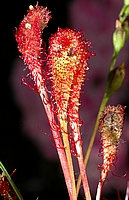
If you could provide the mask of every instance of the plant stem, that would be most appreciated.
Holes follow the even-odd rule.
[[[23,200],[23,198],[20,193],[16,186],[12,180],[10,176],[2,163],[1,161],[0,163],[0,167],[6,177],[13,189],[17,196],[19,200]]]
[[[76,192],[75,181],[73,166],[70,147],[68,136],[67,127],[67,121],[64,119],[65,120],[61,119],[60,121],[61,127],[62,137],[64,145],[66,155],[68,163],[70,176],[71,176],[72,187],[73,195],[73,199],[74,199],[76,200],[77,198]]]
[[[117,57],[117,53],[116,55],[115,51],[114,49],[111,61],[109,70],[108,75],[110,71],[113,70],[114,67],[116,62]]]
[[[76,190],[75,182],[74,171],[72,158],[71,153],[69,139],[68,131],[67,112],[69,97],[69,93],[68,91],[65,95],[64,93],[64,99],[65,99],[63,103],[62,104],[61,108],[62,109],[58,108],[58,117],[57,115],[60,125],[60,129],[61,133],[64,146],[65,154],[66,152],[66,157],[68,164],[69,172],[71,179],[72,187],[73,199],[75,200],[77,199]]]
[[[100,200],[102,191],[102,185],[103,185],[101,181],[100,180],[97,188],[96,200]]]
[[[40,96],[46,112],[49,122],[50,126],[53,136],[57,150],[60,161],[64,176],[65,180],[65,181],[67,188],[69,194],[70,200],[74,200],[73,193],[73,191],[71,177],[69,169],[68,163],[65,152],[64,147],[62,143],[61,136],[60,136],[58,128],[54,117],[54,113],[52,111],[51,105],[48,99],[47,93],[44,87],[43,88],[43,85],[39,91]]]
[[[78,163],[80,171],[80,173],[82,180],[84,191],[85,196],[86,200],[91,200],[91,197],[89,185],[87,175],[86,173],[84,161],[82,147],[82,143],[80,131],[79,120],[78,122],[73,120],[71,120],[69,121],[72,132],[73,137],[75,144],[76,151]],[[75,114],[74,115],[75,119],[79,119],[78,115],[78,107],[74,107],[74,109],[75,109],[77,113]]]
[[[81,177],[83,185],[84,191],[85,196],[86,200],[91,200],[91,196],[90,191],[88,180],[85,168],[84,159],[83,160],[82,150],[79,157],[78,155],[78,159],[77,157],[78,161],[78,162],[80,170]],[[81,149],[81,146],[80,147]]]
[[[86,168],[91,152],[94,142],[98,128],[99,122],[99,120],[101,113],[104,109],[107,103],[110,98],[110,95],[108,95],[108,88],[110,79],[109,78],[109,74],[112,69],[113,71],[113,69],[115,65],[118,54],[115,53],[115,51],[114,49],[113,53],[109,69],[106,85],[104,95],[102,99],[98,113],[94,127],[90,141],[88,147],[85,157],[84,162]],[[78,195],[81,183],[81,177],[80,173],[78,178],[77,185],[77,197]]]
[[[91,139],[89,143],[87,151],[85,157],[84,162],[85,168],[88,162],[88,158],[89,160],[90,155],[94,142],[96,135],[96,134],[98,127],[100,115],[102,111],[103,111],[106,104],[108,100],[108,98],[106,97],[106,93],[104,96],[101,104],[100,107],[96,120],[92,134]],[[81,177],[80,173],[78,178],[77,185],[77,195],[78,195],[80,187],[81,181]]]

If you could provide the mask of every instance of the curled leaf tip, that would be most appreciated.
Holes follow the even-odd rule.
[[[33,7],[31,4],[29,7],[29,9],[27,14],[24,18],[20,24],[18,28],[16,28],[15,35],[16,40],[18,44],[18,49],[21,54],[21,56],[25,63],[27,67],[30,71],[31,78],[34,80],[35,84],[37,83],[37,74],[41,74],[42,71],[41,70],[43,62],[43,55],[44,51],[42,41],[42,33],[48,22],[51,17],[50,14],[50,12],[46,7],[40,6],[37,5]]]

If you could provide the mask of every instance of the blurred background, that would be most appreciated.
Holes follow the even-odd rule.
[[[24,63],[18,58],[19,54],[17,48],[17,44],[14,37],[15,27],[17,27],[27,12],[29,5],[36,5],[37,2],[33,0],[24,0],[20,2],[12,0],[12,1],[5,1],[1,3],[1,62],[0,84],[1,90],[1,105],[0,118],[1,130],[0,159],[10,174],[15,168],[17,170],[12,177],[15,183],[20,190],[24,199],[35,199],[39,196],[39,199],[48,200],[52,198],[65,200],[69,199],[67,193],[65,184],[62,172],[55,148],[51,140],[44,133],[50,132],[46,116],[38,95],[21,83],[22,76],[26,74]],[[65,27],[74,28],[77,30],[82,30],[86,38],[92,42],[92,49],[97,55],[91,58],[89,62],[90,72],[87,76],[89,79],[82,88],[84,93],[82,93],[81,98],[80,116],[83,121],[81,129],[83,141],[84,153],[85,153],[88,145],[95,121],[95,120],[103,94],[113,49],[112,44],[112,34],[115,28],[115,21],[118,17],[118,14],[123,4],[123,0],[64,0],[60,1],[45,0],[39,1],[39,5],[46,6],[52,13],[52,18],[49,23],[43,34],[44,41],[47,43],[51,33],[55,33],[58,27],[65,28]],[[129,117],[129,40],[119,56],[116,66],[120,65],[124,60],[126,63],[126,74],[125,81],[119,91],[114,94],[109,103],[111,105],[115,105],[120,104],[128,106],[126,111],[124,128],[116,165],[115,176],[110,173],[103,190],[103,196],[107,199],[117,199],[117,191],[119,190],[121,195],[121,199],[124,199],[127,181],[129,177],[128,173],[129,169],[129,135],[128,131]],[[98,155],[100,147],[99,138],[99,133],[96,138],[95,143],[89,162],[87,170],[92,194],[94,199],[100,172],[97,167],[102,161]],[[75,175],[78,176],[79,172],[75,161]],[[78,199],[84,199],[83,193],[81,193]],[[128,172],[125,178],[119,177]]]

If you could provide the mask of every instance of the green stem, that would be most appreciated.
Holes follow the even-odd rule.
[[[107,80],[106,85],[105,91],[101,104],[102,104],[104,100],[105,102],[104,98],[107,98],[108,92],[110,81],[110,73],[113,69],[115,65],[118,53],[117,55],[114,49],[112,57],[110,64],[110,68],[109,68]],[[101,108],[101,105],[100,106]]]
[[[117,57],[118,53],[117,55],[114,49],[113,53],[110,65],[109,72],[112,70],[113,70],[114,67],[116,62]]]
[[[19,200],[23,200],[23,199],[19,191],[14,183],[11,178],[4,166],[0,160],[0,167],[7,179],[15,192]]]

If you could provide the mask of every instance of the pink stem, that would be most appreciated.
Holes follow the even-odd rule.
[[[45,88],[42,86],[40,90],[39,89],[40,96],[46,112],[49,122],[50,126],[53,136],[57,150],[61,165],[65,179],[66,184],[70,199],[71,200],[73,200],[72,192],[72,188],[71,177],[70,177],[68,165],[65,153],[63,143],[62,145],[62,140],[58,130],[57,125],[55,121],[54,115],[52,111],[50,103],[49,103],[47,94]]]
[[[99,183],[97,189],[96,200],[100,200],[102,191],[102,185],[103,187],[102,181],[99,181]]]
[[[84,191],[86,199],[87,200],[91,200],[90,189],[89,188],[88,179],[86,173],[85,166],[84,165],[84,161],[82,153],[82,149],[81,148],[82,148],[80,144],[80,155],[81,156],[76,157],[78,158],[78,162],[80,170],[80,172],[82,180]]]
[[[78,162],[80,170],[80,172],[82,180],[84,191],[86,199],[87,200],[91,200],[90,190],[89,188],[88,179],[86,173],[84,162],[82,150],[82,145],[81,136],[78,123],[73,121],[71,121],[70,124],[71,128],[72,128],[74,140],[76,149]],[[75,118],[78,119],[78,114],[76,114]]]

